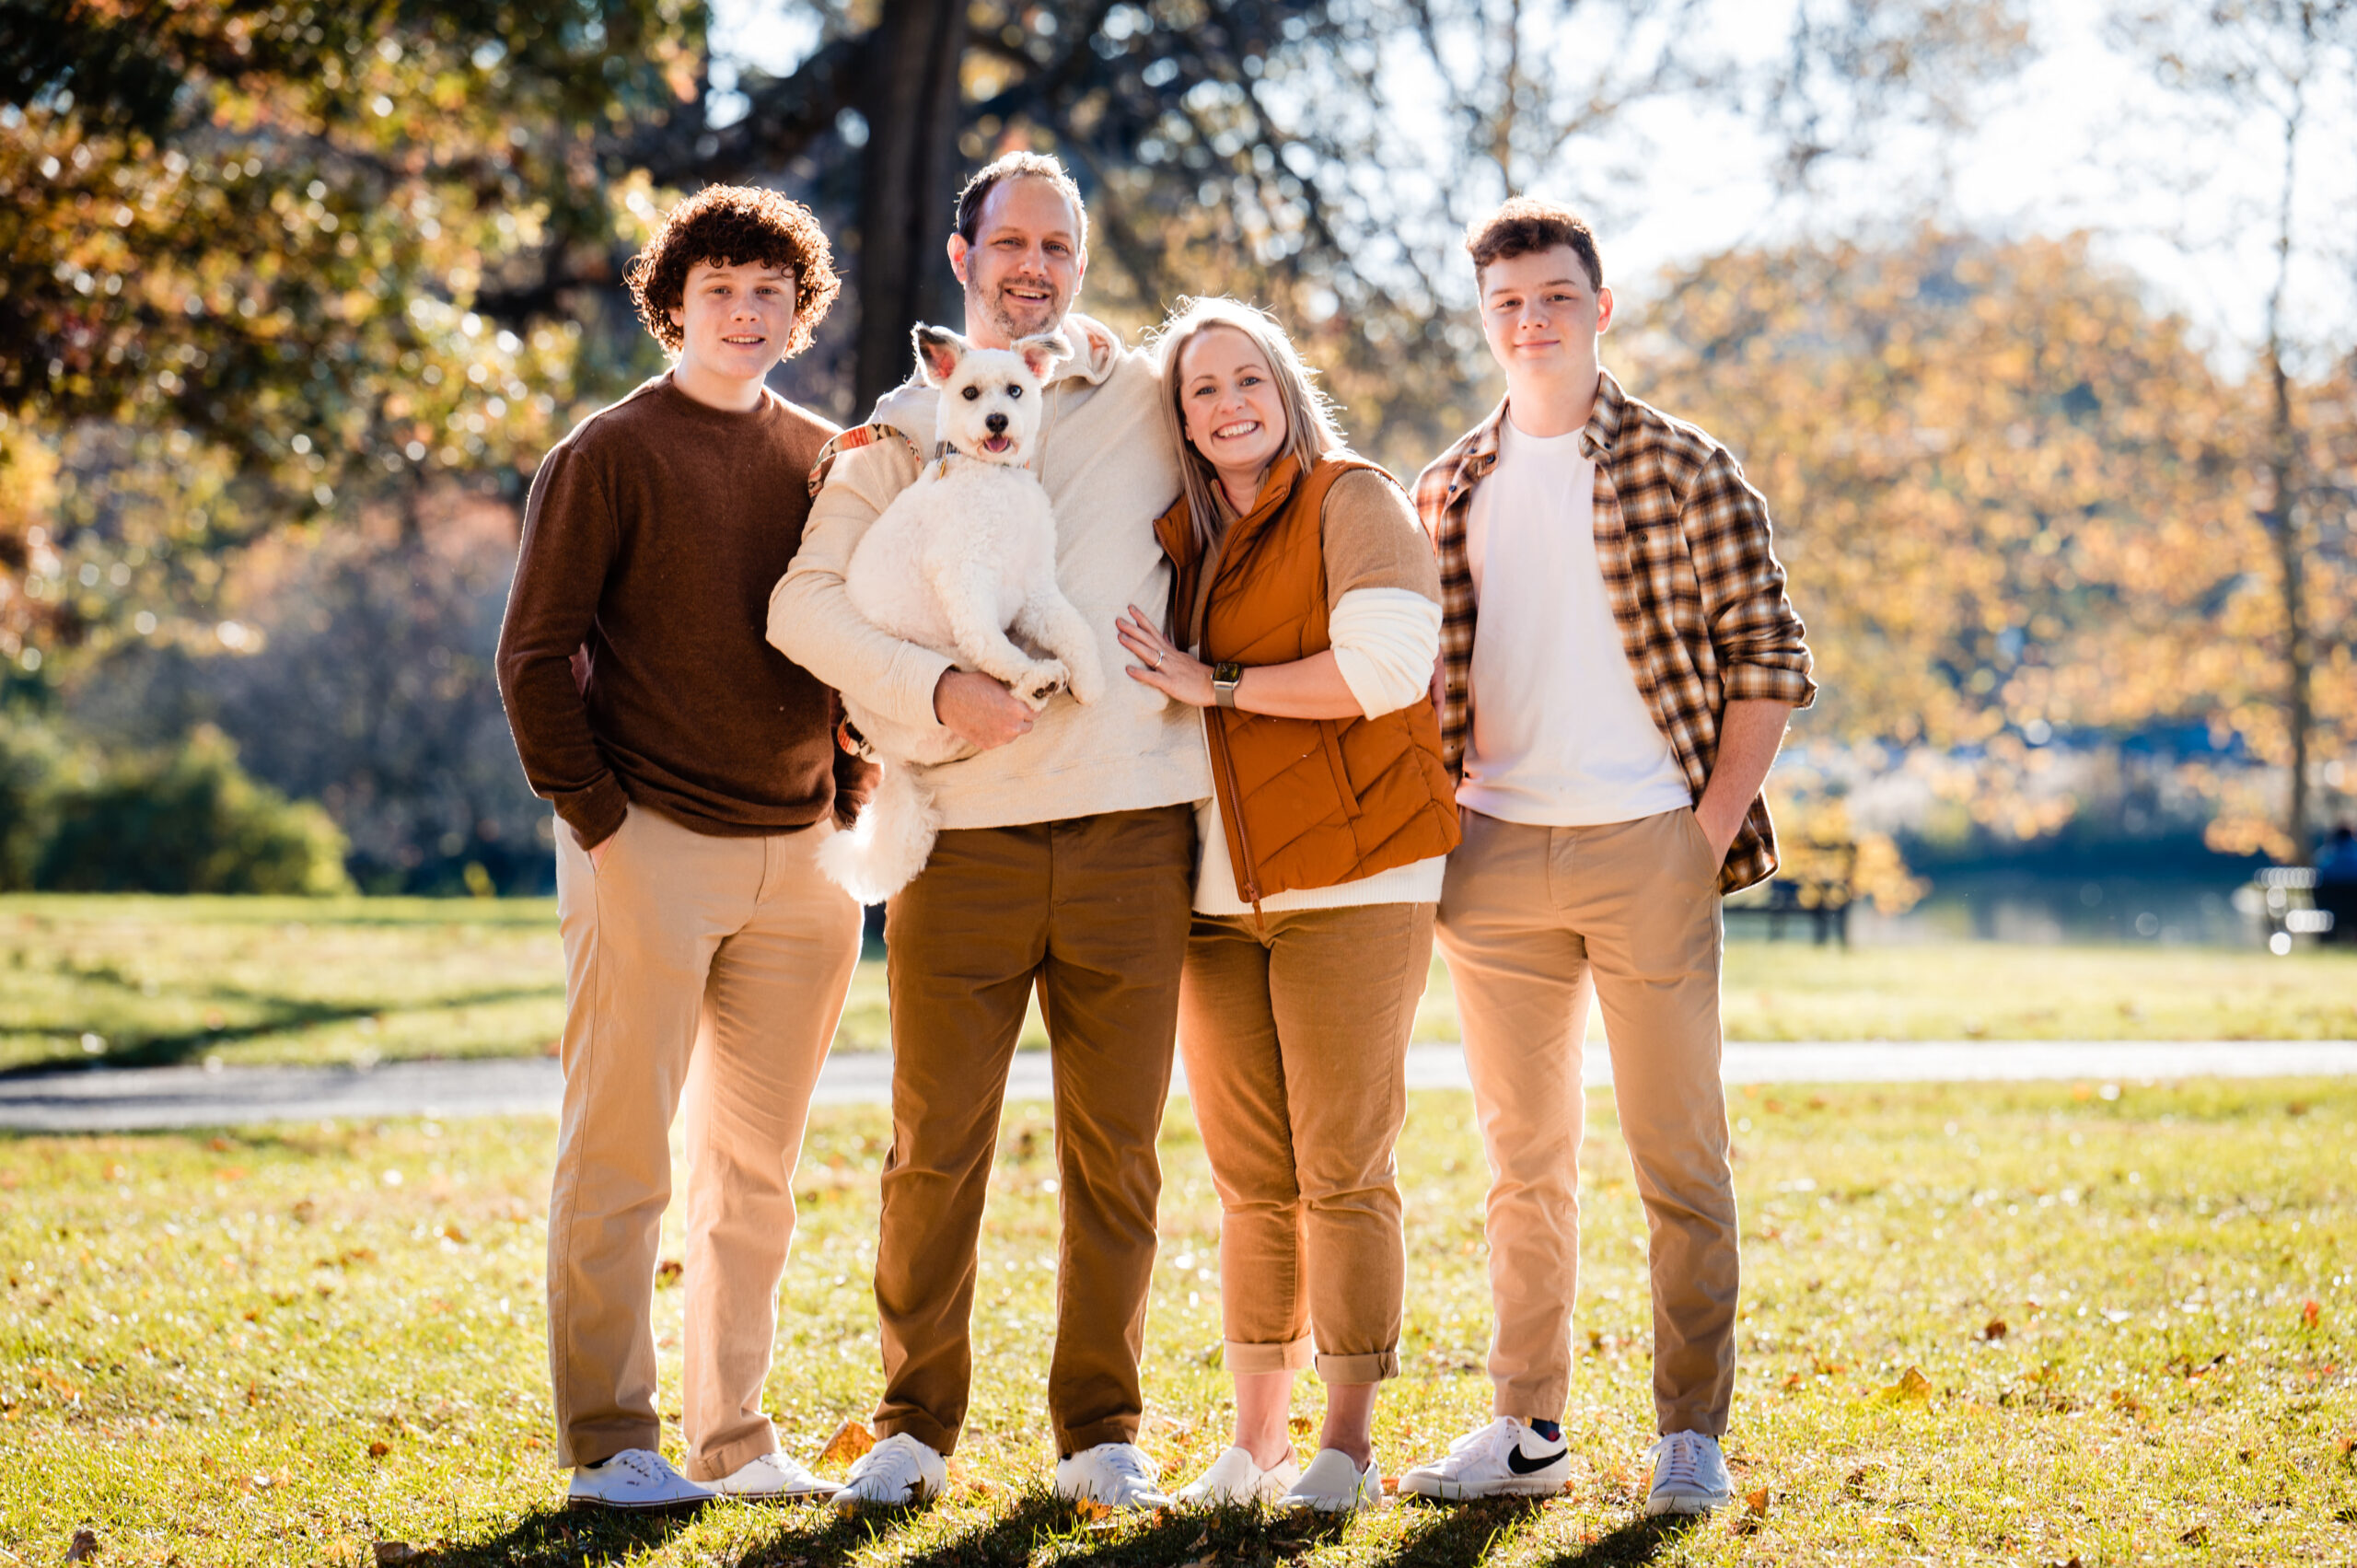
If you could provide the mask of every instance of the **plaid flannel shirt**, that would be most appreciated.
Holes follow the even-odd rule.
[[[1714,762],[1725,703],[1759,698],[1805,708],[1817,693],[1802,621],[1788,600],[1763,497],[1745,481],[1737,460],[1708,435],[1626,395],[1610,373],[1601,373],[1595,410],[1582,435],[1582,452],[1595,462],[1594,531],[1608,598],[1638,688],[1699,802]],[[1439,554],[1443,597],[1443,759],[1459,773],[1472,719],[1469,680],[1478,608],[1465,540],[1472,494],[1498,460],[1503,403],[1422,472],[1415,487],[1416,506]],[[1771,876],[1778,864],[1773,826],[1764,798],[1756,798],[1728,851],[1719,882],[1724,894]]]

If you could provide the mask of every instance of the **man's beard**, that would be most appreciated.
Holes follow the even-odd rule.
[[[1053,285],[1028,279],[1010,279],[987,297],[977,296],[970,289],[970,297],[981,308],[981,313],[1000,333],[1013,343],[1051,331],[1061,323],[1069,302],[1058,295]],[[1016,283],[1045,289],[1051,297],[1041,306],[1019,305],[1008,298],[1006,290]]]

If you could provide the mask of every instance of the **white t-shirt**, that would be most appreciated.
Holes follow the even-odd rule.
[[[1595,463],[1581,452],[1580,432],[1542,439],[1516,430],[1510,416],[1500,424],[1500,459],[1471,497],[1466,543],[1479,610],[1470,674],[1472,722],[1457,797],[1462,806],[1504,820],[1540,826],[1590,826],[1629,821],[1693,804],[1692,793],[1638,687],[1612,614],[1596,550],[1593,508]]]

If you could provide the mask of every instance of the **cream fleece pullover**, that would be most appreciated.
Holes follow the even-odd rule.
[[[1110,328],[1074,312],[1063,328],[1080,352],[1056,367],[1046,389],[1042,439],[1036,469],[1050,496],[1058,535],[1057,577],[1067,598],[1097,631],[1109,690],[1087,708],[1061,694],[1051,701],[1028,736],[929,772],[946,830],[1008,826],[1198,801],[1213,793],[1199,715],[1121,673],[1130,659],[1115,637],[1114,621],[1131,603],[1158,616],[1168,603],[1172,575],[1152,527],[1180,490],[1180,476],[1161,420],[1159,374],[1145,354],[1125,350]],[[918,474],[917,459],[902,444],[884,440],[841,455],[811,508],[801,548],[770,598],[768,641],[825,682],[906,725],[934,726],[933,691],[953,659],[877,631],[851,606],[842,575],[865,529]],[[932,450],[938,393],[913,380],[881,398],[874,417]]]

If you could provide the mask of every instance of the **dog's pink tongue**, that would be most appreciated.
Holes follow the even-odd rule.
[[[986,439],[982,444],[985,450],[994,453],[1005,451],[1011,444],[1009,438],[1003,436],[993,436]]]

